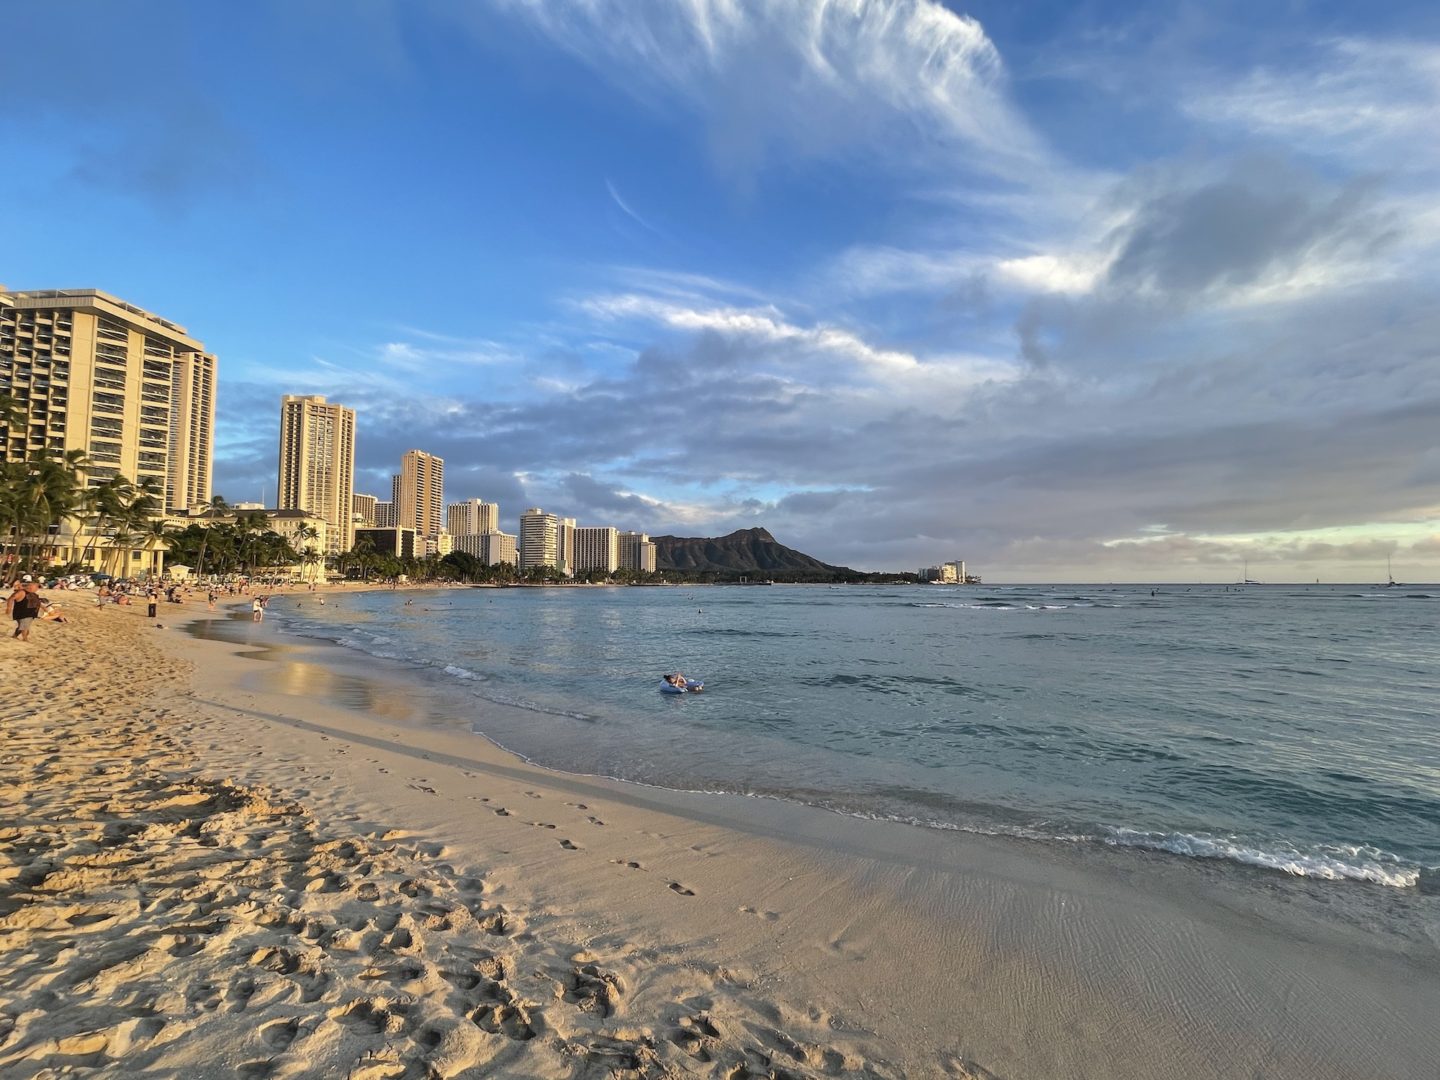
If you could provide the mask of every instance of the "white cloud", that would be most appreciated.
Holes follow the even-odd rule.
[[[999,261],[995,269],[1001,279],[1028,291],[1047,294],[1080,295],[1090,292],[1102,278],[1109,261],[1107,256],[1101,254],[1087,255],[1040,254]]]
[[[754,166],[779,142],[790,152],[815,153],[849,145],[867,146],[900,115],[971,151],[963,164],[977,172],[1017,179],[1047,165],[1048,152],[1010,101],[1001,57],[979,23],[932,0],[634,0],[499,0],[502,6],[522,13],[561,45],[590,62],[645,101],[675,91],[712,120],[712,140],[729,165]]]
[[[579,302],[580,310],[601,321],[637,320],[686,332],[709,332],[759,345],[776,347],[797,358],[818,357],[830,362],[845,361],[872,378],[887,380],[907,375],[942,374],[955,385],[1013,378],[1017,371],[1012,365],[986,357],[948,354],[922,358],[911,352],[874,345],[852,330],[824,322],[805,327],[786,320],[776,308],[741,308],[730,306],[695,307],[659,298],[631,293],[589,297]]]
[[[1422,42],[1380,41],[1349,38],[1322,42],[1317,60],[1308,66],[1259,68],[1237,82],[1198,95],[1184,106],[1189,114],[1204,121],[1279,139],[1313,153],[1349,159],[1368,169],[1379,167],[1407,171],[1440,164],[1440,140],[1437,136],[1437,117],[1440,113],[1440,45]]]

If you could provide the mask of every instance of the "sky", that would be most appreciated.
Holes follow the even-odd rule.
[[[957,558],[990,581],[1351,581],[1440,581],[1440,4],[949,2],[924,0],[277,0],[228,5],[169,0],[0,1],[12,46],[0,71],[0,282],[13,289],[98,287],[185,326],[220,358],[215,488],[231,501],[274,499],[280,394],[319,393],[358,410],[356,489],[384,497],[407,448],[445,458],[447,498],[498,501],[507,532],[530,505],[595,525],[701,537],[756,526],[824,561],[870,570],[910,570]]]

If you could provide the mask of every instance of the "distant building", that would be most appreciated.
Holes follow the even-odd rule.
[[[444,461],[438,456],[419,450],[410,450],[403,455],[401,472],[394,492],[397,526],[409,528],[424,536],[436,536],[445,528],[443,487]]]
[[[649,573],[654,573],[656,566],[656,546],[644,532],[619,532],[617,536],[619,568]]]
[[[576,525],[576,518],[560,518],[557,529],[557,566],[564,574],[571,575],[575,572],[574,561],[574,552]]]
[[[331,550],[329,536],[331,528],[325,517],[302,510],[286,509],[265,509],[264,513],[270,529],[284,538],[302,558],[307,548],[312,548],[323,556]],[[317,535],[313,537],[307,535],[309,529],[314,529]]]
[[[518,567],[518,548],[516,535],[499,532],[492,532],[480,534],[461,534],[453,537],[454,550],[471,555],[486,565],[497,565],[503,562]]]
[[[442,557],[453,552],[453,537],[445,530],[437,534],[422,536],[421,541],[425,555]]]
[[[25,414],[23,423],[10,426],[0,417],[0,461],[13,462],[80,449],[87,457],[86,479],[91,487],[119,475],[156,484],[164,513],[179,514],[208,505],[211,498],[217,361],[183,327],[95,289],[10,291],[0,288],[0,391],[11,396]]]
[[[572,557],[569,569],[571,573],[581,573],[596,570],[612,573],[618,569],[618,533],[614,527],[582,527],[571,531]]]
[[[417,558],[417,535],[413,529],[395,527],[389,528],[376,527],[355,529],[355,542],[357,546],[367,541],[376,553],[394,556],[398,558]]]
[[[353,547],[353,487],[355,440],[355,411],[316,395],[286,395],[282,397],[277,502],[279,509],[304,510],[324,518],[328,525],[326,553],[334,554]]]
[[[971,584],[980,582],[978,578],[967,575],[964,560],[953,560],[936,567],[921,568],[917,573],[919,580],[923,582],[942,584]]]
[[[376,496],[359,493],[353,495],[352,512],[358,526],[372,527],[377,524],[375,517],[376,507],[379,501]]]
[[[462,502],[450,504],[447,509],[446,524],[449,532],[455,536],[495,533],[499,531],[499,509],[498,504],[472,498]]]
[[[547,513],[539,508],[529,508],[521,515],[520,522],[518,566],[521,570],[537,566],[560,567],[560,519],[555,515]]]
[[[391,501],[377,501],[374,508],[372,526],[380,528],[396,528],[396,518],[395,503]]]

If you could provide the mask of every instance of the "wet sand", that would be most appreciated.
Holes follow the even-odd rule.
[[[95,1068],[118,1076],[588,1076],[1411,1077],[1431,1075],[1440,1056],[1440,902],[1396,894],[1386,926],[1370,926],[1342,888],[1258,873],[1240,878],[1166,858],[1121,857],[846,818],[770,800],[689,795],[543,771],[473,735],[475,705],[404,672],[284,637],[277,624],[238,622],[200,637],[180,633],[170,608],[158,632],[134,609],[82,610],[68,627],[39,626],[31,647],[6,642],[0,852],[0,1076]]]

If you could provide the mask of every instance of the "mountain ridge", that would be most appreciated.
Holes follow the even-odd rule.
[[[650,537],[656,546],[656,570],[724,577],[756,575],[778,580],[804,578],[810,580],[825,580],[863,577],[861,573],[846,567],[828,564],[778,542],[766,528],[756,527],[736,531],[721,537],[681,537],[670,535]]]

